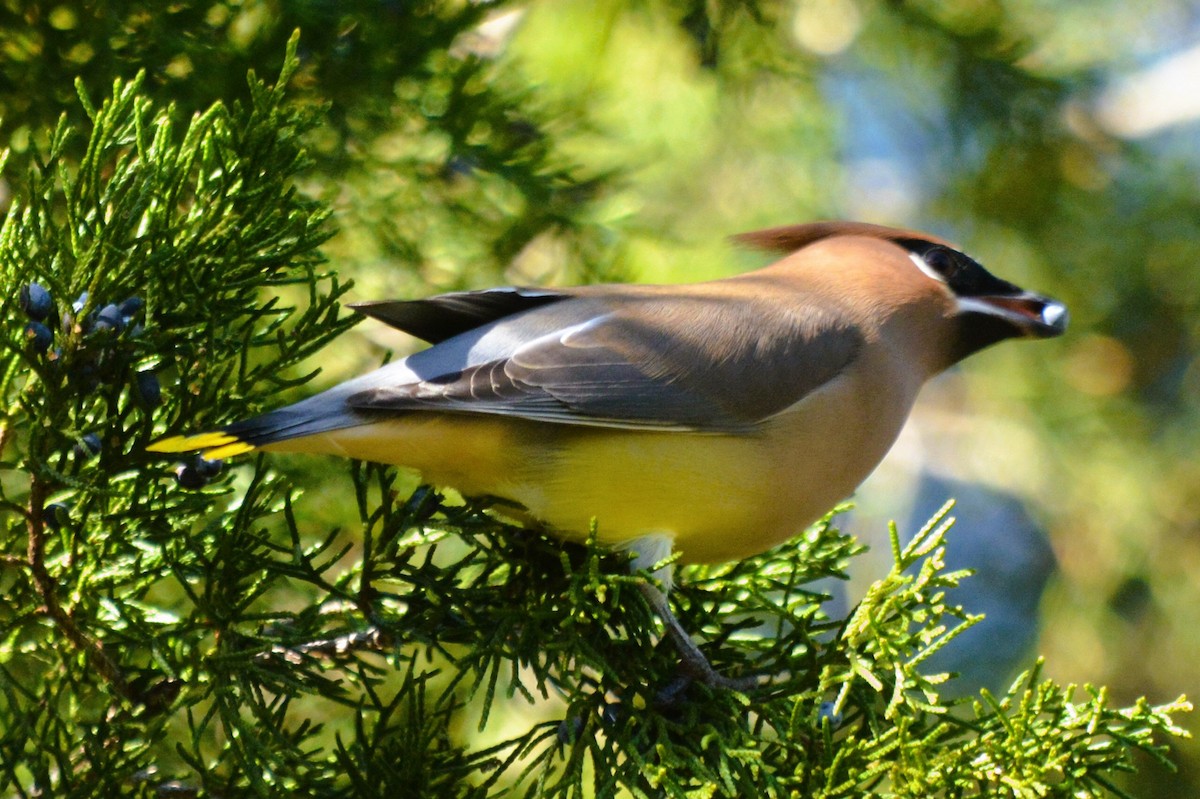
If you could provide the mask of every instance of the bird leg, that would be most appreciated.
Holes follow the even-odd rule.
[[[641,583],[639,587],[652,608],[663,622],[666,635],[680,655],[682,670],[687,677],[712,687],[744,691],[758,684],[757,678],[732,679],[719,674],[682,626],[671,610],[666,594],[652,583]]]
[[[672,612],[667,595],[672,585],[672,565],[668,564],[655,570],[653,574],[657,582],[639,583],[639,588],[651,607],[663,622],[665,633],[680,655],[683,674],[690,681],[698,681],[710,687],[742,691],[755,687],[759,682],[756,677],[732,679],[718,673]],[[661,562],[671,551],[672,543],[670,539],[662,536],[654,536],[641,539],[630,549],[637,549],[637,554],[630,565],[634,571],[651,567]],[[671,693],[678,693],[681,689],[677,687]]]

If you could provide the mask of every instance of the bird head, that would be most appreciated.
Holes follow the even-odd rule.
[[[872,292],[880,296],[896,296],[892,290],[899,285],[918,288],[923,296],[941,296],[941,304],[953,324],[954,339],[942,368],[998,342],[1011,338],[1048,338],[1064,334],[1068,321],[1067,309],[1061,302],[1027,291],[996,276],[945,240],[920,232],[863,223],[831,221],[781,227],[735,235],[736,242],[757,249],[791,254],[819,243],[826,244],[845,238],[884,240],[901,249],[886,260],[887,264],[871,263],[867,281],[852,286],[849,291]],[[877,258],[881,252],[879,246],[855,248],[864,257]],[[838,259],[843,267],[857,267],[862,274],[867,265],[854,263],[846,257]],[[826,268],[832,259],[819,259]]]
[[[907,249],[914,264],[932,279],[944,284],[953,297],[959,328],[959,338],[954,359],[958,361],[994,343],[1014,337],[1047,338],[1065,333],[1069,317],[1066,307],[1060,302],[1025,290],[993,275],[972,258],[946,244],[924,238],[909,238],[895,241]]]

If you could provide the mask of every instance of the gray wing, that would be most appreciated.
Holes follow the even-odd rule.
[[[355,303],[348,306],[358,313],[368,316],[423,340],[435,344],[500,319],[568,298],[570,294],[563,291],[514,287],[501,287],[477,291],[450,293],[419,300],[392,300]]]
[[[734,303],[697,297],[684,301],[640,300],[529,340],[505,356],[401,385],[369,387],[346,398],[347,406],[358,411],[434,411],[493,414],[560,423],[604,427],[713,432],[745,432],[831,380],[853,359],[862,343],[860,334],[811,307],[800,313],[769,305]]]

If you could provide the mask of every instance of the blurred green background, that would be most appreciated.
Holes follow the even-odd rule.
[[[1018,495],[1047,531],[1059,569],[1044,598],[1038,651],[1057,681],[1105,683],[1121,704],[1144,694],[1157,703],[1200,688],[1200,171],[1200,4],[1178,0],[964,0],[960,2],[627,0],[516,2],[265,2],[42,4],[0,2],[0,133],[19,163],[60,113],[80,114],[72,78],[102,96],[114,77],[147,69],[154,92],[188,110],[243,91],[246,69],[274,75],[290,31],[301,28],[304,63],[294,89],[303,97],[330,104],[328,122],[311,142],[315,159],[304,189],[335,204],[339,232],[325,249],[338,273],[357,282],[354,298],[405,297],[499,283],[546,284],[601,279],[687,281],[734,273],[763,263],[728,246],[727,233],[833,216],[919,228],[950,238],[1002,277],[1066,302],[1073,326],[1064,339],[988,350],[932,385],[893,459],[858,495],[872,515],[901,517],[903,475],[923,468]],[[319,363],[325,384],[379,362],[385,351],[413,345],[373,324],[348,333]],[[1189,743],[1178,752],[1179,775],[1149,769],[1130,787],[1139,796],[1194,797],[1200,790],[1200,749]],[[327,462],[299,460],[286,466],[310,491],[296,510],[321,529],[355,508],[321,492]]]

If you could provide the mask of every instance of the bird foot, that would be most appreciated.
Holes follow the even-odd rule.
[[[723,675],[716,671],[708,660],[689,638],[684,646],[675,641],[680,650],[681,658],[680,667],[681,673],[674,682],[683,681],[687,683],[698,682],[711,688],[744,692],[754,689],[763,683],[759,674],[733,678]]]
[[[645,584],[641,587],[651,605],[663,621],[666,634],[680,654],[680,675],[659,692],[660,698],[669,693],[673,701],[682,695],[691,683],[698,682],[712,688],[744,692],[758,687],[762,682],[759,676],[729,678],[717,672],[703,653],[687,633],[671,611],[665,595],[653,585]]]

